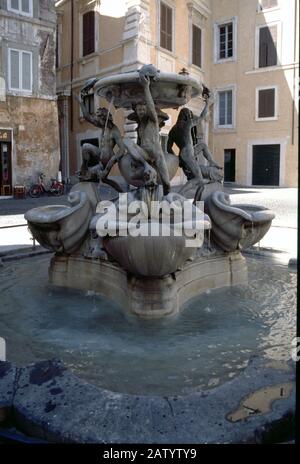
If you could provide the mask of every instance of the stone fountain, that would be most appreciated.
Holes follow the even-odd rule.
[[[27,212],[25,216],[32,234],[40,244],[55,253],[51,261],[49,273],[51,283],[65,287],[95,291],[115,301],[131,313],[146,318],[155,318],[177,313],[189,300],[205,290],[247,282],[247,266],[241,251],[259,241],[270,227],[274,214],[265,208],[246,205],[231,205],[229,196],[222,191],[222,171],[213,158],[201,135],[197,131],[208,111],[212,98],[209,90],[186,73],[177,74],[160,72],[152,65],[145,65],[140,70],[88,81],[82,90],[80,104],[87,120],[103,131],[100,149],[85,143],[82,154],[83,160],[79,176],[80,182],[72,188],[68,198],[69,206],[50,206],[35,208]],[[127,118],[137,124],[137,142],[122,137],[112,118],[110,111],[101,107],[93,117],[85,109],[85,97],[91,87],[113,107],[133,110]],[[163,152],[160,142],[159,132],[168,116],[163,110],[167,108],[180,109],[179,118],[169,134],[168,153]],[[180,165],[189,180],[178,192],[171,191],[170,182]],[[204,108],[199,116],[194,115],[185,105],[200,94],[203,98]],[[117,196],[111,201],[102,201],[98,190],[101,182],[114,188]],[[113,164],[117,164],[125,182],[119,182],[109,176]],[[173,151],[174,143],[179,148],[179,157]],[[186,198],[192,191],[193,201]]]

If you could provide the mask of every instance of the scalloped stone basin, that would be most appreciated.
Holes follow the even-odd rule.
[[[229,195],[221,191],[215,191],[206,199],[205,206],[205,211],[210,217],[212,223],[211,238],[218,247],[227,252],[245,249],[260,241],[263,236],[267,233],[270,228],[275,215],[272,211],[264,207],[255,205],[239,204],[231,205],[230,199]]]
[[[194,78],[188,75],[184,75],[172,73],[160,72],[158,81],[151,81],[151,93],[156,106],[160,108],[178,108],[186,104],[190,99],[198,96],[201,91],[201,84]],[[132,108],[132,104],[139,100],[144,100],[144,91],[139,81],[140,77],[138,71],[118,74],[103,78],[95,84],[95,88],[98,95],[113,103],[116,108]]]
[[[128,236],[126,237],[110,237],[103,240],[104,246],[108,253],[126,270],[131,273],[139,276],[156,277],[160,277],[174,272],[189,258],[194,254],[195,248],[185,247],[185,237],[134,237]]]
[[[74,252],[80,245],[89,227],[89,222],[92,216],[92,205],[86,193],[82,191],[74,191],[69,194],[68,200],[71,206],[57,205],[51,205],[34,208],[26,212],[25,218],[28,222],[28,226],[35,239],[44,247],[52,251],[70,253]]]

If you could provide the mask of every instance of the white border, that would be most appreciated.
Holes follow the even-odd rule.
[[[254,139],[248,140],[247,147],[246,170],[246,185],[252,186],[253,158],[253,145],[273,145],[275,144],[280,145],[280,152],[279,175],[279,187],[285,187],[285,167],[286,149],[287,141],[285,138],[279,139],[273,138],[268,139]]]
[[[12,127],[4,127],[0,126],[0,130],[4,130],[11,131],[11,141],[6,143],[12,143],[11,144],[11,160],[12,178],[12,190],[15,183],[15,162],[16,158],[15,153],[14,134],[14,131]],[[0,197],[3,198],[9,198],[9,196],[4,196],[6,197]],[[5,143],[6,142],[2,141],[3,142]],[[13,197],[13,196],[14,195],[10,196]]]
[[[11,48],[8,48],[8,88],[10,91],[17,92],[27,95],[32,95],[33,89],[33,54],[31,51]],[[25,89],[23,89],[22,84],[23,78],[22,80],[23,74],[22,76],[23,64],[23,59],[24,58],[20,59],[20,55],[23,53],[26,53],[30,55],[31,59],[30,60],[31,85],[31,90]],[[19,83],[20,87],[19,88],[15,88],[11,86],[11,51],[13,51],[18,52],[19,56]]]
[[[160,50],[168,52],[171,53],[175,53],[175,26],[176,22],[175,7],[174,3],[170,0],[157,0],[157,44]],[[160,19],[161,3],[163,3],[172,10],[172,48],[173,49],[169,50],[161,46],[160,41],[160,25],[161,27]]]
[[[88,59],[98,52],[99,46],[99,15],[97,10],[95,9],[88,9],[79,13],[79,35],[78,33],[79,39],[79,58],[82,60]],[[95,24],[94,25],[94,51],[87,55],[83,55],[83,15],[90,12],[93,11],[94,13]]]
[[[215,98],[214,113],[214,129],[216,130],[231,129],[235,129],[236,125],[236,100],[237,88],[236,84],[231,84],[223,87],[219,87],[214,89]],[[228,91],[228,90],[232,90],[232,124],[230,125],[219,125],[219,92]]]
[[[255,50],[254,57],[255,61],[254,65],[255,69],[266,70],[271,69],[277,67],[281,65],[282,57],[281,59],[282,51],[282,25],[281,21],[273,21],[267,23],[256,26],[255,35]],[[275,24],[277,27],[277,37],[276,44],[277,58],[277,62],[275,65],[263,67],[259,67],[259,32],[261,28],[274,26]]]
[[[8,11],[12,11],[13,13],[18,14],[29,17],[33,17],[33,1],[31,0],[29,0],[29,13],[21,11],[21,0],[18,0],[19,8],[20,9],[15,9],[11,7],[11,0],[7,0],[7,9]]]
[[[213,28],[214,26],[214,45],[213,49],[214,57],[214,63],[216,64],[228,62],[233,62],[237,60],[237,17],[235,16],[224,20],[215,22]],[[228,23],[232,23],[233,27],[233,53],[232,57],[220,59],[218,58],[219,54],[219,27]]]
[[[194,67],[198,70],[203,71],[204,65],[203,67],[204,59],[204,31],[206,30],[190,18],[189,21],[189,27],[190,31],[189,36],[189,65]],[[193,26],[197,27],[201,32],[201,65],[200,67],[194,63],[193,62]]]
[[[256,87],[255,92],[255,121],[271,121],[278,120],[278,86],[276,85],[270,85],[268,86],[264,86]],[[258,116],[259,112],[259,91],[262,90],[267,90],[269,89],[273,89],[275,90],[274,95],[274,116],[272,117],[260,117]]]

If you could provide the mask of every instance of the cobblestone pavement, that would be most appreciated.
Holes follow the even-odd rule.
[[[232,204],[254,204],[264,206],[274,211],[276,215],[269,232],[260,244],[261,247],[270,248],[278,250],[286,251],[295,257],[297,253],[297,202],[298,190],[295,188],[272,188],[232,187],[225,184],[224,191],[230,194]],[[24,213],[31,208],[49,204],[67,204],[67,194],[61,197],[45,196],[38,199],[27,198],[22,200],[8,199],[0,200],[0,227],[19,224],[26,224],[24,217]],[[13,248],[27,247],[32,245],[27,227],[19,227],[21,228],[0,229],[0,252]],[[101,186],[101,198],[111,198],[116,195],[113,190],[105,186]]]

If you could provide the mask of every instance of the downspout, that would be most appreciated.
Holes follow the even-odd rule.
[[[295,86],[296,76],[296,63],[297,59],[296,54],[296,49],[297,29],[297,4],[298,0],[295,0],[294,17],[294,56],[293,77],[293,89],[292,110],[292,131],[291,144],[294,145],[294,141],[295,115],[295,99],[296,97],[295,92],[296,88],[295,90],[296,84]]]
[[[73,88],[72,86],[73,82],[74,62],[74,10],[74,0],[71,0],[71,53],[70,74],[70,124],[70,130],[73,131]]]

